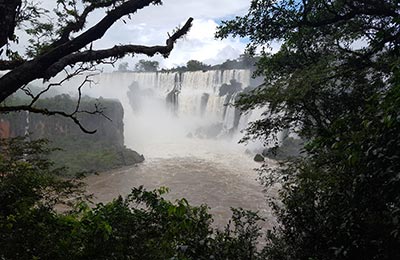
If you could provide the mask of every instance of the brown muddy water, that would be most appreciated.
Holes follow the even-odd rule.
[[[132,187],[137,187],[141,185],[148,189],[155,189],[161,187],[167,187],[171,190],[165,197],[171,200],[186,198],[191,205],[207,204],[213,216],[215,226],[221,228],[225,226],[231,216],[231,207],[259,211],[260,215],[267,219],[264,228],[269,228],[276,223],[267,204],[266,195],[262,187],[257,180],[257,174],[254,169],[261,165],[254,162],[251,156],[244,153],[244,147],[221,141],[188,139],[183,142],[176,143],[172,142],[156,143],[152,145],[147,144],[144,150],[146,161],[138,165],[87,177],[88,191],[94,194],[96,202],[107,202],[120,195],[125,196],[131,191]],[[275,195],[273,191],[268,195]],[[272,167],[274,162],[270,161]]]

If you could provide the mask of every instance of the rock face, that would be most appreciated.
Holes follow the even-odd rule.
[[[219,90],[219,96],[229,95],[233,95],[234,93],[242,91],[242,85],[241,83],[236,81],[235,79],[231,79],[230,82],[230,84],[225,84],[227,83],[222,84],[222,85]]]
[[[281,146],[273,148],[266,148],[262,153],[262,155],[271,159],[280,160],[285,160],[302,156],[301,152],[304,145],[304,140],[291,138],[292,137],[289,137],[284,139],[281,145]]]
[[[256,154],[254,158],[254,161],[259,162],[264,162],[264,157],[260,154]]]
[[[51,146],[57,147],[64,150],[55,152],[50,156],[59,166],[66,165],[73,171],[101,171],[141,162],[144,160],[143,156],[134,151],[128,149],[124,146],[123,119],[124,112],[121,103],[115,100],[107,100],[103,99],[97,100],[90,98],[84,98],[81,102],[81,110],[93,111],[96,104],[100,104],[104,111],[104,115],[94,115],[82,113],[78,117],[82,125],[89,130],[96,130],[95,134],[85,134],[71,119],[59,116],[47,116],[23,112],[0,115],[0,136],[6,138],[20,136],[26,136],[33,140],[36,139],[47,139],[51,142]],[[52,98],[43,99],[38,102],[38,106],[47,108],[50,110],[56,110],[70,112],[74,111],[76,105],[76,101],[67,95],[62,95]]]
[[[96,104],[99,103],[104,109],[104,116],[100,115],[92,115],[83,113],[77,117],[83,126],[89,130],[96,130],[96,134],[86,134],[70,119],[60,116],[45,116],[40,114],[36,114],[23,112],[9,114],[4,117],[9,120],[10,126],[11,136],[24,136],[28,130],[29,137],[33,139],[43,138],[47,138],[51,140],[64,137],[89,140],[93,142],[101,141],[112,145],[123,146],[124,139],[123,134],[123,106],[117,101],[103,99],[98,101],[94,99],[85,98],[81,104],[81,110],[93,111]],[[64,111],[68,113],[74,111],[77,102],[67,95],[61,95],[53,98],[47,98],[38,102],[38,106],[46,108],[50,110],[55,110]]]
[[[137,81],[133,81],[131,85],[128,86],[128,90],[127,95],[128,96],[130,105],[134,112],[140,112],[140,111],[142,107],[142,98],[145,97],[150,97],[154,96],[154,93],[152,89],[142,89],[139,87],[139,83]]]
[[[47,116],[40,114],[36,114],[24,112],[12,113],[2,116],[3,121],[8,121],[10,126],[10,136],[24,136],[28,130],[30,139],[46,138],[51,140],[65,137],[77,139],[85,139],[94,142],[100,141],[118,146],[123,146],[124,139],[123,136],[123,110],[122,106],[118,101],[104,100],[98,101],[105,107],[104,116],[98,115],[81,114],[78,117],[82,125],[89,130],[96,130],[96,134],[86,134],[70,119],[60,116]],[[76,105],[76,101],[65,95],[53,97],[41,101],[37,106],[45,107],[51,110],[60,110],[68,113],[72,111]],[[93,110],[96,101],[92,99],[85,99],[82,103],[81,110]]]

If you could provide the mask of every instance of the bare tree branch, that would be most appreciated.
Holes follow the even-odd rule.
[[[11,106],[0,106],[0,113],[4,113],[26,111],[33,113],[43,114],[48,116],[57,115],[65,117],[73,120],[75,124],[77,124],[82,131],[89,134],[92,134],[96,132],[96,130],[88,130],[80,121],[78,117],[79,114],[99,115],[111,121],[111,119],[104,114],[104,109],[96,103],[93,110],[81,110],[82,89],[85,85],[89,83],[93,83],[92,77],[98,74],[98,70],[95,69],[95,65],[87,64],[82,63],[72,71],[65,70],[65,77],[58,81],[50,83],[42,90],[36,95],[32,93],[32,92],[27,85],[20,89],[28,96],[31,98],[31,101],[27,104]],[[38,106],[34,106],[39,99],[43,94],[47,92],[53,87],[58,86],[62,86],[63,83],[78,75],[83,75],[81,74],[86,73],[84,78],[77,88],[78,90],[78,95],[76,104],[74,109],[70,112],[59,110],[52,110]]]
[[[95,63],[105,63],[112,64],[121,57],[127,54],[144,54],[150,56],[157,54],[167,57],[173,49],[175,42],[186,34],[192,26],[193,18],[189,18],[182,28],[175,31],[166,41],[165,45],[146,46],[138,45],[120,45],[109,49],[99,50],[83,50],[92,42],[103,37],[106,31],[118,20],[127,15],[133,14],[145,7],[152,4],[161,4],[161,0],[111,0],[107,1],[88,1],[80,15],[75,2],[67,3],[60,1],[64,12],[71,21],[65,21],[66,25],[60,29],[58,38],[47,44],[45,49],[41,50],[33,59],[29,60],[11,56],[10,60],[0,60],[0,70],[11,70],[0,78],[0,103],[20,88],[30,99],[27,104],[12,106],[0,105],[0,113],[24,111],[46,115],[57,115],[69,118],[85,133],[93,133],[97,132],[86,129],[79,120],[79,114],[98,114],[110,120],[103,112],[102,108],[96,104],[94,111],[80,110],[82,98],[82,89],[85,84],[93,82],[90,78],[93,74],[85,75],[84,81],[77,87],[78,95],[77,103],[73,110],[68,112],[56,110],[55,111],[35,105],[40,98],[53,87],[58,86],[84,71],[86,72],[93,68]],[[21,0],[0,0],[0,48],[13,38],[15,26],[18,22],[18,16],[21,11]],[[65,78],[57,82],[50,83],[38,93],[34,93],[27,84],[36,79],[42,79],[47,80],[64,70],[66,74]],[[71,34],[83,31],[88,15],[98,8],[108,8],[106,15],[95,25],[71,39]],[[71,73],[66,67],[75,65],[80,64],[76,70]],[[10,27],[4,31],[4,24]],[[3,13],[11,16],[3,17]],[[3,6],[9,8],[3,10]]]
[[[28,111],[31,113],[35,113],[45,115],[47,116],[58,115],[62,116],[66,118],[70,118],[84,133],[92,134],[96,133],[97,130],[89,130],[85,128],[77,117],[77,112],[70,114],[63,111],[55,111],[49,110],[45,108],[40,108],[34,107],[27,105],[22,105],[20,106],[12,106],[0,107],[0,113],[18,112],[23,111]],[[102,111],[81,111],[78,113],[97,114],[102,114]]]
[[[144,54],[148,56],[153,56],[157,53],[161,54],[166,58],[172,50],[175,42],[181,37],[190,29],[192,18],[190,18],[183,27],[167,39],[165,46],[152,46],[134,45],[130,45],[114,46],[113,48],[101,50],[86,50],[88,51],[74,53],[64,57],[55,63],[46,70],[44,74],[44,78],[49,78],[55,76],[59,72],[65,67],[80,62],[100,61],[107,58],[114,57],[122,57],[129,53],[140,54]]]
[[[50,69],[51,67],[65,57],[77,52],[95,40],[100,39],[109,28],[114,23],[122,17],[126,15],[134,13],[143,8],[151,4],[160,4],[161,0],[129,0],[117,6],[108,12],[105,17],[92,27],[75,38],[52,48],[40,56],[28,61],[4,75],[0,80],[0,102],[16,91],[22,86],[27,84],[33,80],[40,78],[49,79],[62,69],[56,66]],[[183,27],[167,40],[166,48],[158,48],[154,53],[159,53],[166,56],[170,53],[175,41],[187,33],[190,28],[193,19],[191,17]],[[147,53],[150,51],[147,50],[139,53]],[[136,49],[131,51],[138,51]]]

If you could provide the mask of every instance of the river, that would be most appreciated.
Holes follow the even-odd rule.
[[[117,98],[122,102],[124,109],[124,128],[125,146],[145,155],[145,162],[135,166],[87,177],[88,190],[95,195],[96,201],[107,202],[119,195],[127,195],[133,187],[142,185],[149,190],[165,186],[171,190],[165,197],[172,200],[185,198],[193,205],[208,204],[213,215],[216,227],[224,227],[231,215],[230,207],[259,211],[260,215],[268,219],[266,227],[273,225],[274,221],[262,187],[257,181],[257,174],[254,169],[261,165],[253,161],[254,153],[250,155],[245,153],[246,148],[252,150],[251,146],[246,147],[236,143],[243,135],[239,132],[246,127],[248,122],[259,118],[259,110],[239,116],[235,108],[227,104],[237,95],[221,95],[219,88],[233,86],[233,82],[245,88],[253,84],[250,70],[222,70],[176,73],[102,73],[96,78],[97,86],[92,90],[94,95],[101,93],[105,97]],[[212,129],[216,125],[220,125],[219,130],[206,139],[201,139],[202,135],[196,134],[199,129]],[[173,101],[167,98],[175,93]],[[271,167],[275,163],[270,161]]]
[[[119,195],[126,196],[132,188],[142,185],[149,190],[165,186],[171,190],[165,197],[171,200],[186,198],[191,205],[207,204],[214,218],[214,225],[221,228],[226,224],[231,216],[231,207],[237,208],[239,207],[259,212],[267,221],[263,226],[269,228],[275,223],[267,203],[263,188],[256,180],[257,174],[254,169],[260,167],[260,164],[254,162],[251,156],[244,152],[244,147],[227,141],[186,138],[182,141],[167,141],[161,142],[157,139],[153,142],[147,142],[143,152],[146,156],[145,162],[134,166],[90,176],[86,180],[89,192],[94,194],[96,202],[107,202]]]

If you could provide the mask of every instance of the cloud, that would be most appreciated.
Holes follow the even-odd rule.
[[[179,65],[184,65],[187,61],[192,59],[201,61],[210,64],[220,63],[229,58],[231,59],[239,56],[243,51],[245,45],[237,39],[233,39],[231,38],[222,40],[215,40],[214,35],[216,31],[217,23],[213,20],[203,20],[199,19],[194,21],[193,27],[184,40],[182,40],[177,44],[170,57],[162,63],[167,67],[171,67]]]
[[[124,21],[119,21],[114,24],[100,40],[96,41],[93,45],[93,49],[100,49],[113,47],[114,45],[127,44],[157,45],[164,44],[168,36],[177,26],[181,25],[190,17],[194,17],[194,24],[190,32],[183,40],[179,40],[168,59],[164,59],[160,56],[156,56],[150,59],[159,61],[162,67],[170,68],[179,65],[183,65],[189,60],[194,59],[212,64],[222,62],[226,59],[232,59],[244,51],[245,44],[238,39],[229,38],[222,40],[217,40],[213,38],[218,24],[221,20],[238,15],[245,14],[251,1],[245,0],[164,0],[162,6],[150,6],[140,10],[129,19],[125,16]],[[100,10],[93,12],[89,17],[86,29],[97,23],[105,14],[105,10]],[[126,61],[130,63],[131,67],[140,59],[149,58],[145,56],[138,55],[133,58],[129,57],[124,58],[121,62]],[[43,6],[51,10],[55,5],[55,0],[42,0]],[[22,35],[21,40],[28,40],[27,35]]]
[[[166,0],[162,6],[152,6],[145,8],[132,16],[131,20],[125,19],[126,23],[119,21],[108,31],[104,37],[95,44],[95,48],[107,48],[119,43],[154,45],[164,44],[168,36],[177,26],[181,25],[190,17],[194,17],[194,23],[188,35],[183,40],[179,40],[173,51],[168,59],[157,56],[151,59],[159,61],[162,67],[169,68],[186,64],[187,61],[193,59],[212,64],[220,63],[227,59],[233,59],[239,56],[244,50],[246,44],[238,39],[229,38],[222,40],[216,40],[214,37],[218,23],[225,18],[244,14],[248,8],[249,4],[249,0],[221,0],[217,1],[213,0]],[[148,57],[139,55],[133,58],[129,57],[122,60],[129,62],[132,66],[140,59]],[[101,18],[100,14],[91,17],[92,22]]]

